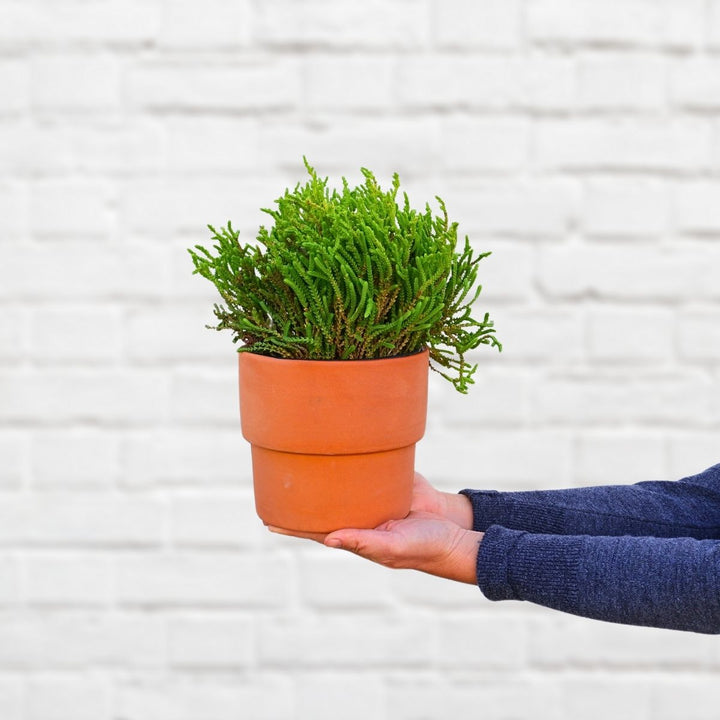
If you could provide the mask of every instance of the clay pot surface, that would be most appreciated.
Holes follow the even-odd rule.
[[[265,524],[294,531],[327,532],[344,527],[375,527],[386,520],[404,517],[409,512],[414,471],[415,444],[424,434],[427,408],[428,350],[411,355],[373,360],[327,361],[278,359],[247,352],[239,353],[239,381],[242,434],[251,444],[256,511]]]

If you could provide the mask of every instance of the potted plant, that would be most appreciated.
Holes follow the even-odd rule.
[[[490,253],[475,254],[467,238],[458,250],[457,223],[450,223],[443,200],[436,198],[441,212],[413,210],[405,193],[398,204],[399,178],[394,174],[391,190],[383,191],[370,170],[362,169],[364,183],[352,188],[344,177],[341,189],[330,189],[305,159],[309,180],[285,191],[273,209],[263,209],[273,219],[270,228],[260,227],[256,243],[242,244],[230,222],[219,229],[209,226],[214,244],[211,250],[199,245],[190,250],[195,271],[215,285],[224,303],[214,307],[218,330],[230,329],[238,346],[241,423],[244,437],[251,443],[256,510],[265,524],[298,532],[328,532],[341,527],[374,527],[388,519],[404,517],[409,511],[414,471],[414,450],[425,429],[428,369],[433,368],[465,394],[477,368],[466,361],[467,352],[484,344],[501,349],[488,314],[478,320],[471,311],[482,287],[476,285],[477,264]]]

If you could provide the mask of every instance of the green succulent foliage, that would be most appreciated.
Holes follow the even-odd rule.
[[[263,209],[274,221],[269,229],[261,225],[256,243],[242,244],[231,223],[218,229],[209,225],[214,243],[212,251],[200,245],[189,250],[195,271],[215,285],[225,304],[215,304],[216,330],[230,329],[239,352],[246,351],[283,358],[308,359],[371,359],[413,353],[428,346],[433,367],[465,394],[476,368],[464,359],[467,352],[483,344],[501,349],[488,314],[480,320],[472,316],[472,307],[482,288],[476,284],[478,262],[491,253],[474,254],[467,237],[458,251],[457,223],[449,223],[444,201],[436,197],[441,213],[435,216],[428,204],[422,213],[411,208],[405,192],[402,205],[398,204],[399,179],[396,173],[390,190],[383,192],[372,172],[363,168],[364,183],[352,189],[343,177],[341,190],[330,189],[305,159],[310,179],[276,200],[277,209]]]

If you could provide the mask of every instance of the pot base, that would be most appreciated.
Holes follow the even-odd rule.
[[[344,528],[374,528],[386,521],[405,517],[410,510],[414,473],[415,444],[409,446],[382,452],[342,455],[309,455],[277,451],[253,445],[252,454],[256,512],[265,524],[292,531],[325,533]]]

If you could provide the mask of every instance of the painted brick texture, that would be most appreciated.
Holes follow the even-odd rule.
[[[556,720],[605,718],[717,720],[720,653],[716,640],[693,635],[607,625],[525,605],[488,603],[476,588],[383,568],[303,542],[267,534],[254,514],[249,452],[238,426],[235,358],[229,337],[206,330],[215,296],[205,281],[193,276],[185,248],[208,239],[206,225],[232,221],[248,240],[266,217],[259,210],[302,177],[302,154],[335,181],[370,166],[385,183],[396,170],[412,199],[422,203],[438,193],[477,249],[494,251],[481,265],[482,304],[495,318],[504,353],[477,352],[477,383],[467,398],[432,376],[428,431],[417,452],[417,466],[440,488],[532,489],[678,478],[720,461],[720,0],[301,0],[3,0],[0,4],[0,719],[5,720],[444,720],[459,716]]]

